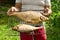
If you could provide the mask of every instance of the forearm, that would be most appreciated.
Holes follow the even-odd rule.
[[[21,6],[23,5],[20,3],[15,3],[15,7],[21,11]]]
[[[44,12],[45,17],[46,16],[50,16],[52,12],[51,7],[51,0],[45,0]]]
[[[21,2],[23,1],[19,0],[16,0],[15,3],[15,7],[21,11],[22,3]]]
[[[20,3],[15,3],[15,7],[19,9],[21,8],[22,4]]]

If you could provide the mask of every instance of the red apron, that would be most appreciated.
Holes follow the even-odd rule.
[[[35,30],[34,33],[35,34],[28,33],[24,33],[20,32],[20,39],[23,40],[46,40],[46,34],[44,29],[44,25],[42,29]]]

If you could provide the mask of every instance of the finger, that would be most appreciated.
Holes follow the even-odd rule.
[[[16,10],[16,8],[14,7],[12,7],[12,12],[15,12]]]
[[[45,9],[44,12],[47,13],[48,13],[48,9]]]
[[[15,12],[15,10],[14,8],[12,12]]]
[[[8,11],[8,12],[12,12],[12,8],[11,7]]]
[[[12,12],[12,11],[11,7],[7,12],[7,13]]]

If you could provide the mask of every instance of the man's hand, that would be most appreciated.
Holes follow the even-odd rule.
[[[52,13],[51,9],[47,8],[44,10],[44,15],[47,16],[48,16]]]
[[[48,17],[48,15],[49,17],[52,12],[51,8],[49,7],[45,7],[43,15]]]
[[[7,15],[12,16],[14,14],[12,13],[20,10],[15,7],[11,7],[7,12]]]

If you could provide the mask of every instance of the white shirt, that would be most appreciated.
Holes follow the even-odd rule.
[[[40,11],[38,10],[44,10],[44,6],[47,5],[51,5],[50,2],[50,0],[16,0],[16,3],[22,3],[22,7],[21,11],[25,11],[28,10],[26,11],[31,10],[35,10],[39,11],[39,12],[43,12],[44,11]],[[31,24],[25,22],[21,20],[20,21],[21,24],[26,24],[33,25],[33,24]],[[42,25],[44,23],[37,23],[39,24],[35,24],[34,23],[34,27],[36,25]]]
[[[16,3],[22,3],[22,10],[21,8],[22,11],[29,10],[44,10],[44,5],[51,5],[50,2],[50,0],[16,0]]]

